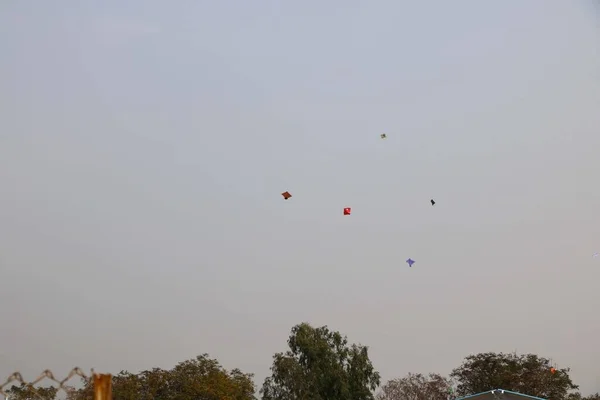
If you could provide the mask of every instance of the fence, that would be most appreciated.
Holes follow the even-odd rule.
[[[66,385],[72,378],[77,377],[81,378],[86,383],[91,384],[93,394],[90,398],[94,400],[112,400],[112,376],[109,374],[97,374],[91,371],[91,378],[86,375],[81,369],[76,367],[71,370],[67,377],[60,381],[56,378],[51,370],[46,370],[36,379],[30,382],[25,381],[20,372],[15,372],[9,376],[5,382],[0,385],[0,393],[4,398],[4,400],[10,400],[13,398],[23,399],[37,398],[35,399],[46,400],[52,398],[61,390],[66,393],[68,398],[76,391],[75,387]],[[36,388],[35,386],[46,381],[50,381],[58,386],[51,385],[56,389],[53,395],[48,396],[48,392],[49,388]],[[17,387],[18,394],[13,397],[11,388]],[[28,392],[23,393],[24,390]]]

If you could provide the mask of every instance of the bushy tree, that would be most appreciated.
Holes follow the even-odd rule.
[[[406,377],[390,380],[383,386],[381,391],[377,396],[377,400],[447,400],[451,393],[452,385],[451,380],[440,375],[431,373],[428,375],[409,373]]]
[[[285,353],[278,353],[273,356],[272,375],[265,379],[261,392],[263,400],[374,400],[373,391],[380,385],[380,375],[374,368],[369,358],[367,347],[355,344],[349,345],[347,339],[338,332],[330,331],[326,326],[315,328],[306,323],[302,323],[293,327],[288,340],[289,350]]]
[[[568,368],[558,369],[552,374],[550,360],[531,354],[518,355],[513,353],[494,353],[490,352],[467,356],[462,365],[452,371],[451,376],[458,382],[457,394],[461,396],[483,392],[491,389],[500,388],[517,392],[528,395],[555,400],[566,400],[570,390],[579,389],[571,380]]]

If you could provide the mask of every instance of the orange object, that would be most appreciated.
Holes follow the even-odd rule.
[[[112,395],[112,376],[109,374],[94,374],[93,378],[94,386],[94,400],[112,400],[113,396]]]
[[[551,369],[550,367],[550,371],[553,375],[556,371],[556,370],[553,366]]]
[[[285,191],[287,192],[283,192],[282,195],[284,198],[286,200],[292,197],[292,196],[289,192]]]

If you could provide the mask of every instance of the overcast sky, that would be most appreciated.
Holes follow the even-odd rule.
[[[103,372],[169,367],[206,351],[227,367],[255,373],[259,386],[269,371],[272,354],[284,350],[291,326],[303,321],[331,327],[370,347],[371,358],[385,380],[412,372],[448,373],[471,352],[534,352],[572,369],[572,377],[584,393],[599,391],[600,327],[600,258],[591,258],[600,248],[600,14],[590,0],[458,1],[339,0],[271,1],[81,1],[64,6],[40,1],[2,1],[0,11],[0,377],[19,369],[29,380],[47,367],[64,376],[74,365]],[[288,190],[294,196],[285,202],[279,193]],[[342,216],[344,206],[353,208],[352,216]],[[410,269],[404,261],[409,257],[417,261]]]

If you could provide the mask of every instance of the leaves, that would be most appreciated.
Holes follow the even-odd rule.
[[[377,395],[377,400],[447,400],[452,388],[450,380],[438,374],[430,374],[426,376],[422,374],[417,374],[409,373],[405,378],[395,379],[389,381],[383,386],[381,392]]]
[[[374,368],[368,356],[368,348],[360,345],[348,345],[348,340],[338,332],[332,332],[326,326],[315,328],[306,323],[302,323],[293,327],[288,342],[289,350],[285,353],[276,353],[273,358],[272,375],[265,379],[261,392],[263,400],[374,400],[373,391],[380,385],[380,375]]]
[[[528,395],[556,400],[566,399],[570,390],[578,389],[578,385],[574,385],[569,376],[569,369],[557,369],[555,373],[550,373],[550,361],[533,354],[522,355],[498,353],[479,353],[481,354],[467,356],[461,366],[452,371],[451,376],[458,381],[457,393],[462,396],[482,392],[496,388],[500,388],[517,392]]]
[[[230,371],[225,370],[217,360],[209,358],[206,353],[193,359],[182,362],[170,370],[156,368],[136,374],[124,371],[113,377],[113,400],[145,400],[149,399],[172,400],[254,400],[255,386],[252,379],[253,374],[245,374],[237,369]],[[90,384],[70,395],[68,400],[89,400],[93,392]]]
[[[58,389],[54,387],[34,387],[30,385],[22,384],[19,386],[13,386],[7,391],[9,399],[14,400],[26,400],[31,399],[50,400],[54,400],[58,391]]]

